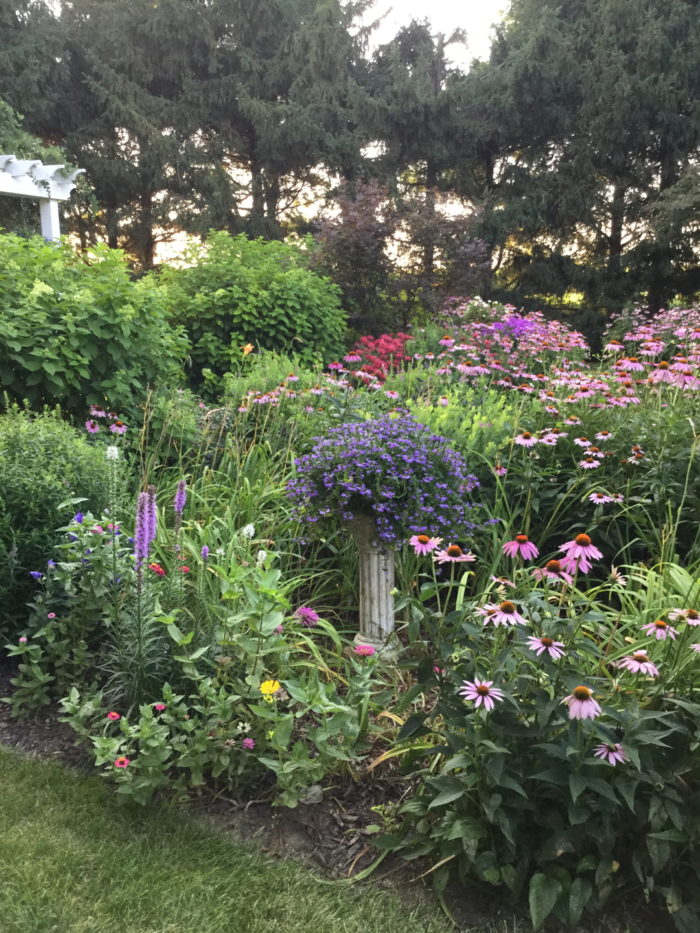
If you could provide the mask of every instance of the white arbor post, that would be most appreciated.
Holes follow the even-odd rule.
[[[78,169],[68,174],[63,173],[64,165],[45,165],[39,160],[26,160],[18,159],[13,155],[0,155],[0,195],[8,195],[14,197],[28,197],[39,201],[41,228],[42,236],[48,241],[58,240],[60,236],[60,223],[57,202],[67,200],[75,186],[75,178],[85,170]]]
[[[394,550],[378,539],[376,525],[373,519],[368,516],[358,515],[349,524],[351,532],[357,546],[359,555],[359,617],[360,629],[354,640],[356,644],[368,644],[384,654],[393,654],[392,638],[394,630]]]

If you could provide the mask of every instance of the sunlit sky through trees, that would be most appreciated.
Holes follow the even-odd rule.
[[[401,26],[407,25],[412,19],[428,19],[436,32],[441,32],[448,35],[459,27],[467,33],[467,46],[450,46],[449,57],[455,63],[466,67],[473,58],[488,58],[493,23],[501,21],[510,6],[509,0],[429,0],[377,0],[374,9],[367,16],[368,20],[387,14],[381,24],[372,35],[370,42],[372,48],[390,40]]]

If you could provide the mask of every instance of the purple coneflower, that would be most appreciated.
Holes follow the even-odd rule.
[[[606,761],[614,767],[617,763],[623,763],[629,760],[628,756],[621,744],[617,743],[603,743],[594,748],[594,755],[599,758]]]
[[[593,492],[588,497],[589,501],[600,505],[604,504],[608,504],[614,501],[611,495],[600,492]]]
[[[541,582],[543,580],[562,581],[567,583],[571,583],[573,578],[572,575],[562,568],[562,563],[558,560],[554,559],[547,562],[543,568],[533,568],[532,574],[534,578]]]
[[[682,621],[686,621],[689,626],[696,626],[700,625],[700,612],[695,609],[673,609],[668,614],[669,619],[675,622]]]
[[[691,650],[695,651],[696,653],[700,653],[700,644],[695,643],[690,646]]]
[[[658,640],[664,640],[669,637],[674,640],[679,632],[663,620],[657,619],[642,626],[642,630],[649,636],[654,636]]]
[[[599,705],[593,698],[593,692],[588,686],[580,685],[575,687],[570,695],[565,698],[562,702],[567,704],[569,709],[569,717],[572,719],[580,719],[595,718],[601,713],[601,709]]]
[[[560,562],[562,569],[573,574],[579,571],[586,573],[591,569],[591,559],[599,559],[603,556],[599,549],[592,545],[591,537],[583,532],[559,548],[566,555]]]
[[[470,701],[474,701],[477,708],[481,705],[489,712],[494,706],[494,700],[502,702],[504,698],[503,693],[500,689],[493,687],[493,681],[481,681],[477,680],[470,682],[465,680],[457,692],[465,699]]]
[[[94,434],[99,431],[99,425],[93,419],[89,419],[85,421],[85,428],[88,433]]]
[[[122,435],[126,433],[127,427],[125,423],[119,420],[118,420],[110,425],[109,429],[111,433]]]
[[[301,606],[296,610],[295,615],[296,617],[303,626],[310,627],[316,626],[319,620],[319,616],[317,612],[310,607],[306,606]]]
[[[519,556],[526,560],[532,559],[537,557],[539,553],[538,549],[534,543],[530,541],[527,535],[523,534],[517,534],[514,539],[504,544],[502,548],[504,554],[511,557]]]
[[[613,435],[610,431],[602,430],[595,435],[595,439],[601,441],[606,441],[612,439]]]
[[[546,636],[537,637],[537,636],[528,637],[527,646],[539,656],[546,651],[552,659],[557,659],[561,657],[565,654],[561,649],[564,648],[564,643],[556,641]]]
[[[446,563],[467,562],[472,562],[476,560],[475,556],[469,552],[464,552],[461,547],[455,544],[450,544],[447,548],[436,552],[434,559],[440,564]]]
[[[580,447],[587,448],[591,445],[591,441],[589,441],[587,437],[579,437],[574,439],[573,443]]]
[[[504,626],[523,625],[527,624],[527,620],[517,611],[517,606],[512,602],[507,600],[497,604],[490,603],[475,610],[476,614],[481,615],[484,619],[485,626],[491,623],[496,627],[502,625]]]
[[[519,445],[525,447],[532,447],[537,444],[539,439],[530,432],[525,431],[514,438],[514,442]]]
[[[584,469],[595,469],[601,466],[601,464],[599,460],[592,456],[588,456],[578,463],[579,468]]]
[[[413,535],[409,540],[409,544],[414,548],[416,555],[425,555],[436,549],[442,541],[442,537],[430,537],[425,534],[419,534],[417,535]]]
[[[628,670],[634,673],[642,673],[652,677],[658,676],[659,672],[658,668],[649,659],[646,650],[638,650],[631,655],[623,658],[616,663],[617,668]]]

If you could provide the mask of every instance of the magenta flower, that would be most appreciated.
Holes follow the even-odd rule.
[[[111,424],[109,428],[111,433],[122,435],[126,432],[127,428],[126,424],[119,420],[118,420]]]
[[[158,703],[154,704],[154,708],[157,712],[161,712],[165,710],[167,707],[165,703],[159,702],[161,703]]]
[[[617,743],[603,743],[594,748],[594,755],[599,758],[606,761],[614,767],[617,763],[623,763],[629,760],[628,756],[621,744]]]
[[[654,635],[657,640],[664,640],[669,637],[674,640],[678,634],[677,630],[661,619],[658,619],[641,627],[648,637]]]
[[[538,549],[534,543],[530,541],[527,535],[523,534],[517,534],[513,540],[506,543],[502,546],[503,553],[510,557],[520,556],[525,560],[529,560],[537,557],[539,553]]]
[[[114,762],[114,767],[120,769],[124,769],[128,767],[131,761],[128,757],[124,756],[119,756]]]
[[[525,431],[514,438],[514,442],[519,445],[525,447],[532,447],[538,443],[538,438],[530,432]]]
[[[318,622],[320,617],[316,611],[311,608],[306,606],[302,606],[297,609],[295,613],[296,617],[303,626],[310,627],[314,627]]]
[[[482,607],[476,609],[475,612],[484,618],[484,626],[492,623],[495,627],[502,626],[525,625],[527,621],[517,610],[516,605],[512,602],[507,600],[497,604],[489,603]]]
[[[425,555],[436,549],[442,541],[442,538],[438,537],[430,537],[424,534],[419,534],[417,535],[413,535],[409,540],[409,544],[414,547],[416,555]]]
[[[595,504],[608,504],[614,502],[612,496],[606,494],[601,492],[594,492],[589,495],[588,499]]]
[[[465,680],[457,692],[465,699],[470,701],[474,701],[477,708],[483,704],[484,708],[489,712],[494,706],[494,700],[502,702],[504,698],[503,693],[500,689],[493,687],[493,681],[481,681],[477,680],[470,682]]]
[[[184,509],[186,503],[187,493],[186,480],[180,480],[177,485],[175,498],[174,499],[173,508],[176,514],[181,515]]]
[[[450,544],[446,549],[438,550],[433,558],[440,564],[446,563],[467,562],[472,562],[476,559],[474,555],[469,552],[464,552],[461,547],[455,544]]]
[[[20,644],[26,644],[28,640],[27,636],[20,636],[18,640]]]
[[[592,457],[586,457],[581,461],[579,462],[578,466],[583,469],[594,469],[602,466],[599,460],[591,456]]]
[[[255,739],[247,737],[242,740],[242,747],[247,750],[253,750],[255,747]]]
[[[120,720],[121,716],[118,712],[114,711],[111,711],[107,713],[107,718],[110,720],[115,721]]]
[[[616,663],[617,668],[629,670],[634,673],[642,673],[652,677],[658,676],[659,672],[657,667],[649,660],[646,650],[638,650],[631,655],[623,658]]]
[[[579,437],[574,439],[573,443],[580,447],[585,448],[590,447],[592,442],[586,437]]]
[[[47,614],[47,618],[51,620],[56,618],[56,613],[52,612],[51,612]]]
[[[687,624],[691,626],[696,626],[700,625],[700,612],[695,609],[673,609],[668,614],[669,619],[672,621],[686,621]]]
[[[564,570],[560,561],[556,560],[551,560],[546,563],[544,568],[533,568],[532,573],[534,578],[541,582],[543,580],[562,581],[567,583],[571,583],[573,578],[569,573]]]
[[[573,689],[572,693],[561,702],[568,705],[570,719],[585,719],[589,718],[594,719],[601,713],[601,709],[599,705],[593,698],[593,691],[587,686],[579,685]]]
[[[85,421],[85,428],[89,433],[94,434],[99,431],[99,425],[93,419],[89,419]]]
[[[561,649],[564,648],[564,643],[556,641],[546,636],[537,637],[532,635],[527,642],[528,647],[532,650],[539,656],[546,651],[552,659],[557,659],[561,657],[565,654]]]
[[[572,541],[567,542],[559,548],[566,555],[560,562],[561,568],[567,572],[574,573],[580,571],[587,574],[591,567],[591,559],[599,559],[603,556],[599,549],[592,545],[591,539],[586,533],[577,535]]]
[[[355,646],[354,650],[357,655],[364,657],[368,657],[373,655],[377,652],[373,645],[365,644],[359,644]]]

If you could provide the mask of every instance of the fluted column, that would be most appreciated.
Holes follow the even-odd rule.
[[[386,654],[391,652],[394,627],[394,550],[378,539],[375,521],[368,516],[358,515],[349,524],[350,530],[357,545],[359,557],[359,619],[360,629],[355,638],[356,643],[369,644]]]

